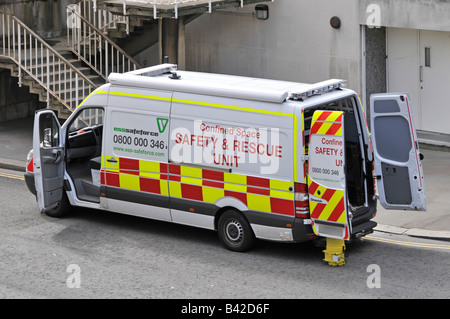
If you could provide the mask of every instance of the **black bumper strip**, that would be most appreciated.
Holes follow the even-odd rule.
[[[153,206],[191,212],[191,213],[212,216],[216,215],[220,208],[214,204],[198,201],[179,198],[170,198],[166,196],[154,194],[111,187],[104,187],[100,190],[104,192],[107,198]],[[305,225],[302,219],[295,218],[291,216],[249,210],[242,212],[251,224],[256,224],[266,226],[284,228],[292,228],[295,242],[302,242],[308,240],[309,236],[314,235],[312,231],[311,225]]]
[[[131,202],[140,204],[153,206],[165,208],[169,208],[169,197],[161,195],[129,190],[113,187],[104,187],[105,197],[111,199]],[[101,190],[103,191],[103,187]]]

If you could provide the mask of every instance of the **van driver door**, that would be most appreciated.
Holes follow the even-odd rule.
[[[37,201],[40,212],[42,213],[52,209],[59,205],[63,195],[64,158],[64,144],[61,135],[61,131],[60,124],[54,112],[50,110],[41,110],[36,113],[34,123],[33,140],[34,176],[37,194]]]

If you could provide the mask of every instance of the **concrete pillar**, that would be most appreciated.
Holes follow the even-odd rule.
[[[178,68],[184,70],[186,67],[186,62],[185,53],[186,49],[185,40],[185,17],[180,17],[178,20]]]
[[[184,19],[185,18],[181,17],[177,19],[163,19],[159,20],[159,50],[160,62],[163,63],[165,55],[169,57],[169,63],[179,64],[178,65],[180,69],[185,68],[185,28]]]

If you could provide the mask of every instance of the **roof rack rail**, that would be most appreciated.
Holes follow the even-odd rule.
[[[118,85],[170,91],[218,96],[228,98],[241,99],[282,104],[289,96],[289,92],[283,88],[279,89],[272,89],[240,86],[233,84],[227,84],[226,81],[212,82],[208,81],[208,77],[189,78],[189,73],[195,73],[197,72],[180,71],[178,75],[177,64],[165,64],[159,65],[124,73],[111,73],[108,77],[108,81],[114,85]],[[187,77],[181,78],[182,72],[186,72]],[[170,74],[166,79],[162,79],[164,74]],[[185,79],[178,81],[173,80]]]
[[[333,90],[342,88],[346,86],[347,81],[338,79],[329,80],[310,85],[306,86],[303,91],[297,92],[292,92],[289,98],[296,100],[302,100],[313,96],[332,91]]]
[[[176,64],[172,64],[166,63],[167,64],[163,64],[146,68],[140,69],[133,71],[127,72],[127,74],[144,76],[151,77],[156,76],[167,73],[171,73],[172,71],[176,71],[178,67]]]

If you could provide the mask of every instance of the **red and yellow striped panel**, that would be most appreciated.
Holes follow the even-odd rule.
[[[108,157],[108,159],[114,158],[117,162],[113,163],[106,161],[104,156],[101,163],[105,163],[105,168],[101,173],[101,184],[109,186],[125,188],[126,189],[146,192],[168,196],[168,165],[163,163],[142,161],[126,158],[112,157]]]
[[[314,222],[319,221],[327,222],[331,225],[335,224],[336,226],[345,227],[343,239],[349,239],[348,223],[346,209],[344,189],[334,189],[329,187],[325,187],[315,182],[310,178],[308,178],[308,191],[310,198],[310,213],[313,224],[313,229],[316,234],[320,235]],[[339,111],[316,111],[313,116],[310,135],[335,136],[343,136],[343,112]],[[317,198],[321,202],[315,201],[313,197]]]
[[[338,136],[342,136],[343,132],[342,131],[342,124],[343,112],[333,111],[316,111],[314,114],[312,123],[311,132],[310,134],[327,135]]]
[[[311,217],[312,219],[316,219],[333,222],[342,223],[344,224],[347,223],[347,219],[345,211],[344,194],[344,190],[335,190],[321,186],[313,181],[310,181],[308,191],[310,196],[314,196],[323,200],[323,203],[313,202],[315,201],[310,201]]]
[[[231,197],[238,199],[251,210],[293,216],[295,215],[294,196],[294,183],[286,181],[269,179],[224,172],[174,164],[170,164],[115,157],[116,163],[110,163],[104,157],[102,162],[106,164],[101,175],[101,181],[102,185],[110,186],[168,196],[211,203],[216,203],[220,198]],[[109,155],[107,159],[112,159]]]

